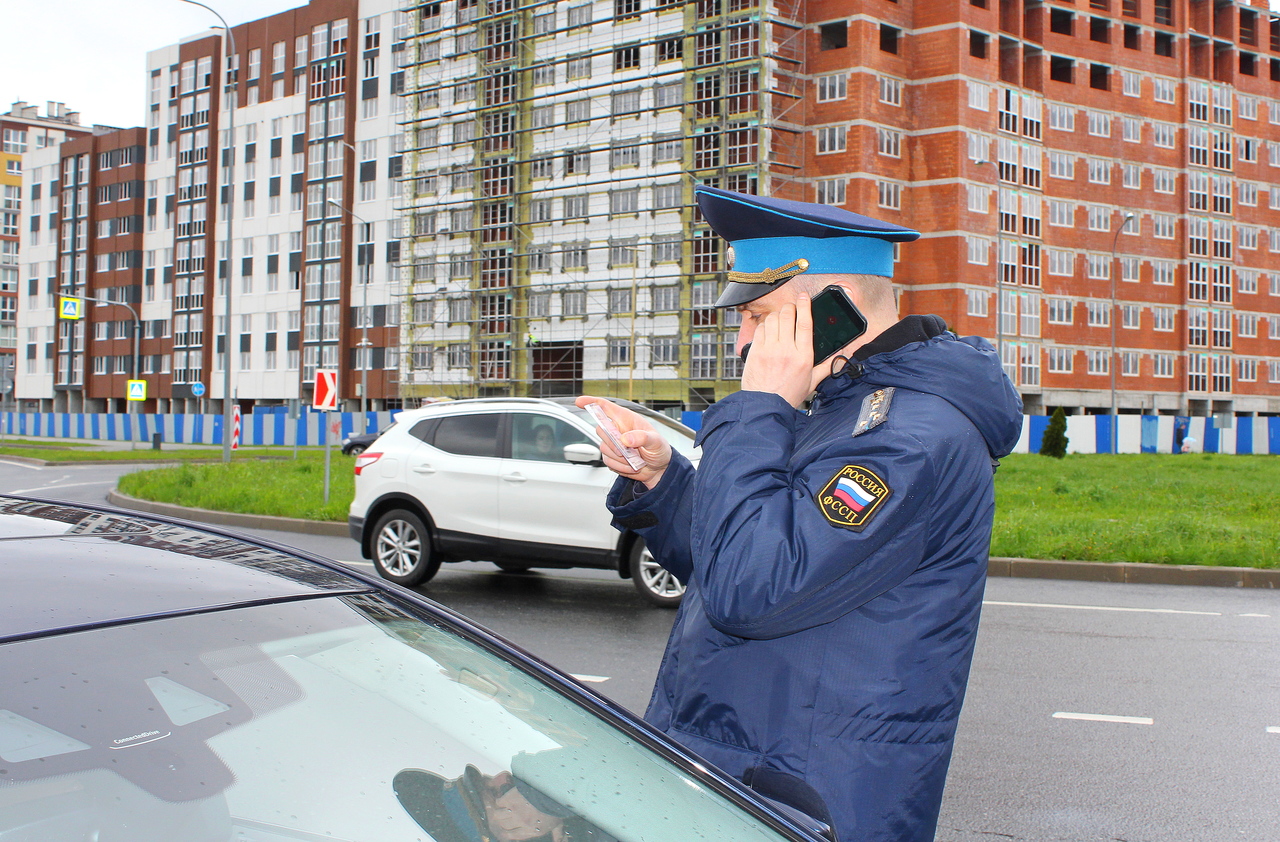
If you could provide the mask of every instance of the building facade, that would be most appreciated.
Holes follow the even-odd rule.
[[[741,366],[732,353],[735,314],[712,310],[723,252],[690,205],[693,182],[839,205],[924,231],[922,240],[900,248],[896,282],[904,312],[938,312],[956,330],[992,338],[1032,413],[1062,405],[1068,412],[1257,413],[1280,413],[1280,140],[1280,21],[1260,3],[1171,0],[953,0],[949,2],[794,2],[617,0],[568,3],[456,2],[416,4],[409,39],[406,267],[410,266],[402,393],[407,396],[595,392],[695,407],[735,389]]]
[[[19,289],[21,278],[20,266],[27,256],[20,257],[23,231],[36,243],[56,237],[56,228],[48,224],[51,217],[49,203],[42,195],[42,188],[24,190],[24,185],[39,179],[24,178],[23,159],[27,153],[56,147],[65,140],[90,134],[90,128],[79,126],[79,113],[68,110],[64,103],[47,102],[45,115],[40,115],[38,107],[20,101],[13,104],[9,112],[0,116],[0,132],[3,136],[3,144],[0,148],[0,289],[0,383],[5,401],[11,396],[17,365]]]
[[[34,159],[51,191],[60,191],[60,238],[25,266],[33,284],[86,300],[84,320],[59,319],[60,298],[44,294],[24,303],[21,326],[32,339],[17,385],[24,406],[45,411],[90,412],[123,411],[126,379],[147,380],[147,413],[221,412],[226,391],[245,410],[311,398],[316,369],[336,369],[343,409],[398,407],[399,267],[398,171],[403,137],[399,122],[397,14],[390,0],[314,0],[309,5],[231,28],[235,51],[225,51],[221,35],[201,35],[147,55],[147,126],[84,137]],[[44,332],[57,336],[43,363],[36,338]]]
[[[115,405],[137,352],[152,412],[219,410],[226,390],[245,407],[309,399],[316,369],[337,369],[345,408],[384,409],[440,397],[597,393],[696,410],[736,389],[742,363],[732,351],[739,317],[712,307],[721,283],[723,245],[699,217],[691,197],[695,183],[845,207],[925,232],[898,250],[895,285],[904,312],[937,312],[958,332],[991,338],[1031,412],[1280,414],[1280,20],[1258,0],[898,0],[691,0],[444,0],[395,5],[388,0],[313,0],[306,6],[233,28],[236,51],[226,60],[221,37],[202,35],[148,55],[148,125],[27,153],[50,202],[60,188],[58,240],[32,232],[21,307],[18,394],[41,408],[96,411]],[[94,298],[87,324],[63,326],[53,292],[68,286]]]

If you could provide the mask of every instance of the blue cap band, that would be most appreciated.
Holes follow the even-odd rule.
[[[731,271],[752,274],[779,268],[800,258],[808,260],[807,274],[866,274],[893,277],[893,243],[879,238],[851,236],[825,238],[789,237],[743,239],[732,242],[735,259]]]

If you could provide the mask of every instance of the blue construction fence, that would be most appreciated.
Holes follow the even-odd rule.
[[[6,435],[151,443],[156,432],[165,444],[223,444],[223,415],[202,414],[163,414],[18,413],[5,411],[0,418]],[[1204,417],[1120,415],[1116,432],[1117,453],[1207,452],[1237,454],[1280,454],[1280,417],[1232,417],[1228,427],[1219,427],[1217,419]],[[289,419],[287,407],[257,408],[242,417],[241,446],[324,445],[330,436],[329,425],[336,424],[338,431],[330,440],[335,444],[354,431],[360,431],[361,413],[321,413],[306,407],[297,418]],[[1082,415],[1066,417],[1069,453],[1112,453],[1112,415]],[[1038,453],[1050,416],[1026,415],[1016,453]],[[368,431],[381,430],[392,421],[396,411],[368,412]],[[683,412],[680,420],[696,430],[701,426],[701,412]]]
[[[5,435],[151,443],[156,432],[164,444],[199,444],[222,445],[224,421],[222,414],[159,414],[27,413],[5,412],[0,415]],[[351,432],[378,431],[390,424],[395,412],[367,412],[368,427],[360,427],[361,412],[325,413],[306,408],[295,418],[289,418],[288,407],[265,407],[242,415],[240,446],[292,445],[307,446],[325,445],[327,439],[336,445]],[[339,432],[332,434],[329,429],[335,423]]]
[[[1218,427],[1215,418],[1178,416],[1120,415],[1115,433],[1116,453],[1159,453],[1204,452],[1236,454],[1280,454],[1280,417],[1233,417],[1230,427]],[[1112,453],[1112,415],[1081,415],[1067,417],[1068,453]],[[1043,415],[1024,415],[1023,428],[1015,453],[1038,453],[1051,417]],[[696,430],[701,428],[702,412],[685,410],[680,418],[683,423]]]

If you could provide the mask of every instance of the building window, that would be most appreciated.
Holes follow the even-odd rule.
[[[633,214],[638,212],[640,188],[628,188],[610,192],[610,213],[614,215]]]
[[[847,74],[843,73],[829,74],[817,77],[817,100],[821,102],[846,99],[847,95]]]
[[[620,71],[637,68],[640,66],[640,47],[632,45],[615,49],[613,53],[613,68],[615,72]]]
[[[888,105],[901,106],[902,100],[903,80],[885,76],[878,76],[879,101]],[[971,86],[976,83],[970,82]]]
[[[586,291],[568,291],[561,294],[561,313],[562,317],[580,317],[585,315],[586,311]]]
[[[897,158],[901,157],[901,132],[883,127],[877,127],[878,150],[879,154]],[[841,151],[843,151],[843,138],[841,138]]]
[[[823,154],[846,151],[847,136],[848,130],[846,126],[831,126],[818,129],[817,148],[818,154]]]
[[[674,365],[679,363],[679,338],[674,336],[654,337],[650,339],[650,365]]]
[[[815,182],[816,202],[822,204],[843,205],[846,200],[847,179],[841,178],[821,179]]]
[[[819,29],[820,39],[820,50],[824,51],[845,48],[847,44],[847,21],[838,21],[821,25]]]
[[[1105,375],[1109,373],[1110,369],[1110,352],[1106,350],[1086,350],[1087,366],[1087,373],[1091,375]]]
[[[660,184],[652,187],[652,206],[654,210],[676,209],[682,206],[682,192],[680,182],[666,184]]]
[[[896,209],[901,209],[901,184],[896,182],[882,181],[877,181],[878,201],[878,206],[883,208]]]
[[[632,358],[632,344],[629,338],[610,337],[606,339],[607,344],[608,364],[612,366],[630,365]]]
[[[1111,316],[1111,306],[1109,302],[1097,301],[1088,301],[1086,304],[1088,316],[1088,326],[1093,327],[1106,327],[1110,326]]]
[[[651,309],[655,312],[673,312],[679,310],[680,294],[680,286],[672,284],[651,287]]]
[[[1052,346],[1047,349],[1048,353],[1048,371],[1051,373],[1071,373],[1073,369],[1074,349]]]

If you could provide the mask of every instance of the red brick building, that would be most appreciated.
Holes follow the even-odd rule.
[[[901,248],[898,274],[904,311],[940,313],[960,333],[979,333],[996,341],[1031,413],[1062,406],[1069,412],[1108,411],[1114,388],[1119,412],[1280,414],[1280,121],[1280,20],[1262,4],[1142,0],[870,2],[804,4],[804,102],[779,115],[806,138],[804,164],[793,172],[773,167],[771,192],[839,204],[922,230],[922,240]],[[773,158],[784,159],[789,151],[775,135]]]

